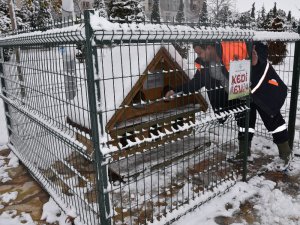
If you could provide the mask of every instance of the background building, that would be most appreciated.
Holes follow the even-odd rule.
[[[180,0],[160,0],[161,18],[165,21],[173,21],[175,18],[179,8],[180,2]],[[184,0],[184,11],[186,20],[190,22],[197,22],[199,18],[199,14],[202,8],[203,2],[205,0]],[[146,16],[149,18],[151,13],[153,0],[143,0],[142,3],[143,3]]]

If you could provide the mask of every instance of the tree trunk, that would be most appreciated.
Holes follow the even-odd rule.
[[[15,12],[15,8],[14,1],[12,0],[8,0],[9,11],[10,15],[12,30],[12,31],[16,32],[17,30],[17,25]],[[22,74],[21,67],[21,66],[17,66],[18,78],[19,82],[20,81],[21,94],[22,100],[25,96],[25,89],[22,83],[24,82],[24,78]],[[14,50],[16,50],[16,63],[19,65],[20,63],[20,48],[18,47]]]

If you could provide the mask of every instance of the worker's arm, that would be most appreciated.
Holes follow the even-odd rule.
[[[177,93],[183,92],[184,94],[193,93],[196,91],[200,90],[204,85],[205,87],[205,74],[203,74],[205,70],[203,69],[200,70],[197,70],[193,78],[187,82],[181,85],[176,87],[175,90],[171,90],[168,92],[167,92],[165,96],[167,99]]]

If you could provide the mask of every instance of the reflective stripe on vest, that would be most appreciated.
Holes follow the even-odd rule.
[[[286,124],[284,124],[280,126],[273,131],[272,131],[268,133],[273,134],[281,132],[287,129],[287,128]]]
[[[253,128],[248,128],[248,132],[251,133],[255,133],[255,129]],[[239,132],[243,132],[244,133],[245,132],[245,128],[243,127],[239,127]]]
[[[260,87],[264,80],[268,71],[269,67],[269,63],[267,63],[263,76],[261,77],[258,83],[251,91],[252,94]]]

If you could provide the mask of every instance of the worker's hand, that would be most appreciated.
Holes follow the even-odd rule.
[[[255,44],[253,47],[252,54],[252,66],[256,66],[258,62],[258,56],[255,48]]]
[[[171,90],[167,92],[165,96],[165,100],[168,101],[170,101],[170,97],[174,95],[176,93],[172,90]]]

